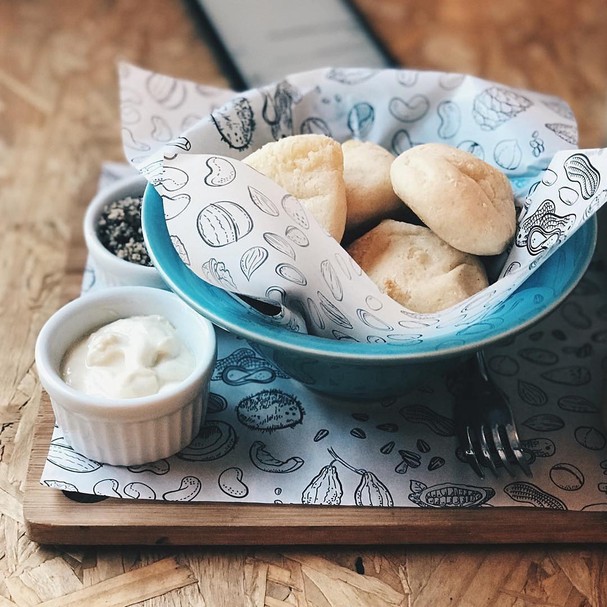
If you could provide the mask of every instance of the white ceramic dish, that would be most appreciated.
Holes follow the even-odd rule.
[[[130,262],[118,257],[106,248],[99,239],[97,229],[99,218],[106,204],[130,196],[142,196],[144,192],[147,182],[143,176],[136,175],[117,181],[110,186],[99,191],[89,204],[85,213],[83,224],[84,239],[99,282],[105,286],[126,286],[137,285],[168,289],[166,284],[155,267],[142,265]]]
[[[57,422],[70,446],[79,453],[95,461],[117,465],[134,465],[154,461],[174,454],[191,442],[205,416],[209,382],[216,359],[216,341],[214,329],[211,323],[170,292],[148,287],[134,286],[109,288],[85,295],[69,303],[54,314],[43,327],[37,339],[35,353],[37,369],[43,388],[48,392]],[[61,363],[68,348],[75,342],[92,331],[119,318],[149,314],[161,314],[175,327],[179,337],[195,356],[195,367],[191,374],[179,384],[155,395],[126,399],[113,399],[87,395],[68,386],[61,377]]]

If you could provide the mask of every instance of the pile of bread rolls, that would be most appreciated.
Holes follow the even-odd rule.
[[[245,158],[244,162],[276,182],[302,203],[324,229],[342,245],[382,292],[412,311],[424,313],[436,312],[454,305],[486,287],[488,279],[481,257],[497,255],[504,251],[514,236],[516,225],[516,213],[512,189],[507,178],[502,172],[470,153],[445,144],[432,143],[417,145],[395,157],[388,151],[375,143],[350,140],[342,144],[324,134],[292,135],[265,145]]]

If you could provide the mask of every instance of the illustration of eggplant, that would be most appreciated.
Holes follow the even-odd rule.
[[[269,432],[286,428],[292,428],[302,423],[305,412],[301,403],[298,398],[279,389],[269,389],[252,394],[242,399],[236,407],[236,413],[239,421],[249,428]]]
[[[408,496],[409,500],[421,507],[425,508],[476,507],[486,504],[489,500],[495,496],[495,490],[490,487],[482,487],[463,484],[445,483],[434,485],[429,487],[425,484],[416,480],[411,480],[410,485],[411,492]]]
[[[390,507],[394,505],[393,499],[391,494],[387,487],[379,480],[375,474],[367,470],[360,468],[356,468],[338,456],[332,448],[327,449],[334,460],[340,463],[349,470],[361,476],[360,481],[354,492],[354,500],[356,505],[361,506],[373,506]]]
[[[304,461],[301,457],[293,456],[283,461],[273,456],[267,449],[265,444],[260,441],[254,441],[251,446],[249,453],[251,461],[255,467],[265,472],[276,473],[288,473],[296,471],[303,466]]]
[[[302,504],[327,505],[339,505],[343,496],[343,488],[341,484],[335,464],[332,462],[322,468],[319,472],[304,489],[302,493]]]

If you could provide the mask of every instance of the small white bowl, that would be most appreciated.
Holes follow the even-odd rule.
[[[135,286],[131,287],[115,287],[90,293],[70,302],[49,318],[38,335],[35,351],[36,364],[42,386],[49,394],[56,420],[69,444],[79,453],[95,461],[116,465],[136,465],[171,456],[190,443],[196,435],[205,416],[209,382],[216,359],[216,339],[213,325],[171,292],[148,287]],[[61,375],[61,365],[65,354],[71,345],[98,328],[120,318],[160,313],[173,325],[179,338],[195,357],[195,368],[185,380],[155,395],[125,399],[116,399],[88,395],[76,390],[64,382]]]
[[[99,239],[97,230],[99,218],[106,204],[122,199],[128,196],[139,197],[143,195],[147,182],[143,176],[135,175],[120,180],[108,187],[102,189],[90,202],[85,213],[83,224],[84,238],[96,276],[96,281],[102,286],[123,286],[138,285],[169,289],[155,267],[138,264],[120,258],[106,248]]]

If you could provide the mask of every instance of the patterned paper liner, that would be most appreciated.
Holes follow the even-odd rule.
[[[210,411],[198,437],[176,457],[125,469],[92,462],[73,452],[56,427],[41,482],[49,487],[120,498],[218,502],[299,503],[419,507],[527,506],[571,510],[607,509],[607,441],[601,415],[601,380],[606,371],[607,316],[605,269],[595,262],[573,294],[544,321],[487,353],[492,375],[512,403],[534,477],[509,478],[504,471],[481,482],[458,455],[450,393],[443,377],[436,377],[401,398],[351,405],[314,393],[287,377],[239,338],[219,331],[219,357],[211,385]],[[156,182],[162,183],[162,162],[168,150],[199,149],[203,133],[205,153],[243,157],[259,135],[265,140],[323,125],[299,114],[292,84],[288,79],[257,92],[265,102],[259,129],[231,129],[231,118],[246,118],[248,96],[209,88],[124,66],[121,92],[125,149],[130,160]],[[542,96],[535,104],[514,103],[505,89],[487,82],[476,101],[476,129],[487,134],[489,142],[483,149],[508,173],[520,199],[531,189],[556,186],[551,202],[565,209],[579,202],[593,213],[603,202],[600,172],[606,173],[602,151],[577,152],[575,122],[562,101]],[[404,70],[394,73],[407,96],[394,98],[392,106],[400,126],[395,130],[379,129],[376,136],[396,152],[423,140],[450,135],[444,140],[480,151],[477,141],[459,136],[456,124],[444,118],[458,114],[454,106],[437,104],[430,115],[430,101],[412,93],[410,87],[426,75]],[[377,123],[370,120],[372,105],[352,105],[352,98],[323,97],[325,91],[311,87],[318,107],[327,106],[339,120],[338,139],[346,139]],[[506,145],[498,127],[515,118],[523,122],[526,142]],[[470,84],[470,79],[460,75],[432,74],[442,91]],[[558,149],[566,148],[560,169],[543,181],[537,177]],[[335,80],[345,86],[370,77],[367,70],[334,72]],[[141,81],[154,107],[144,105],[141,91],[127,86],[129,73]],[[84,290],[104,287],[95,281],[94,267],[84,272]],[[545,122],[540,136],[536,117],[548,108],[556,120]],[[539,224],[555,210],[544,208]]]
[[[421,507],[527,506],[575,510],[607,510],[607,440],[601,417],[602,378],[607,371],[607,280],[604,261],[594,261],[576,289],[556,311],[532,328],[487,353],[492,375],[512,404],[534,478],[510,478],[503,469],[496,478],[489,471],[482,482],[462,459],[454,433],[453,400],[444,378],[435,376],[406,396],[361,404],[346,403],[317,394],[288,378],[241,339],[220,330],[218,360],[212,380],[208,417],[197,439],[175,457],[128,469],[93,462],[74,452],[55,428],[41,482],[49,487],[111,497],[184,501],[294,503]],[[104,287],[95,281],[94,269],[88,266],[84,274],[84,290]]]

